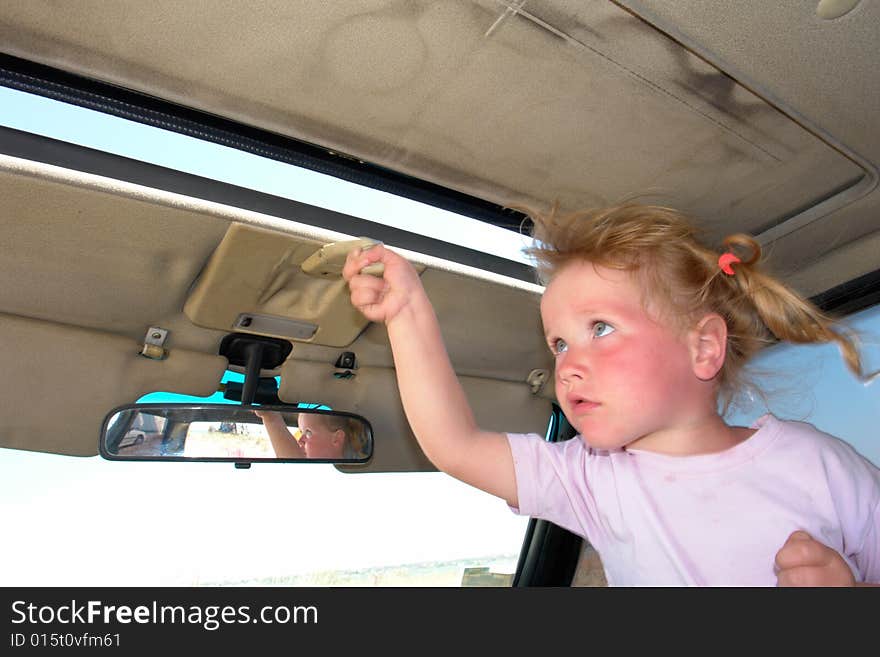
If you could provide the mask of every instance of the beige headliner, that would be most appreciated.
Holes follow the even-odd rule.
[[[194,324],[184,312],[185,302],[195,291],[202,271],[230,227],[268,237],[305,257],[325,243],[353,237],[219,204],[0,155],[0,277],[0,342],[5,372],[0,397],[0,446],[86,456],[96,454],[101,422],[109,410],[157,390],[206,396],[215,391],[228,362],[217,354],[220,341],[233,327],[207,328]],[[552,367],[538,321],[539,286],[399,249],[422,268],[425,288],[433,300],[456,369],[466,379],[465,388],[480,420],[500,431],[499,418],[515,421],[516,427],[541,432],[547,427],[552,389],[533,395],[527,381],[530,371]],[[320,330],[312,342],[295,342],[291,357],[276,371],[263,373],[283,376],[279,395],[285,402],[313,401],[365,415],[374,425],[377,452],[370,465],[349,470],[388,471],[430,468],[407,427],[393,375],[393,362],[384,326],[371,324],[346,347],[320,345]],[[339,295],[338,285],[302,274],[277,291],[291,303],[270,309],[277,315],[332,323],[340,317],[304,315]],[[152,361],[137,355],[148,326],[169,329],[168,360]],[[356,352],[359,365],[354,379],[342,382],[333,377],[335,360],[344,349]],[[243,312],[258,310],[236,280],[217,283],[215,299],[231,293]],[[242,280],[260,281],[266,270],[264,259],[256,255],[235,262]]]

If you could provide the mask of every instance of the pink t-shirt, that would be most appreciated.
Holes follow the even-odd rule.
[[[640,450],[599,451],[586,446],[580,437],[560,443],[548,443],[536,434],[508,434],[515,467],[519,505],[515,512],[550,521],[588,539],[601,556],[609,586],[775,586],[774,557],[793,531],[802,530],[841,553],[852,569],[857,581],[880,582],[880,470],[842,441],[805,423],[782,421],[766,414],[755,423],[756,432],[747,440],[724,452],[693,456],[668,456]]]

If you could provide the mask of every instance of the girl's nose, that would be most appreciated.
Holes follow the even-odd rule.
[[[569,347],[569,350],[563,354],[557,364],[557,375],[562,383],[568,383],[573,380],[578,379],[583,379],[586,373],[586,360],[582,354]]]

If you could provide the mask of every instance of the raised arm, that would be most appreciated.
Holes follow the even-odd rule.
[[[467,483],[504,499],[514,507],[518,504],[512,456],[505,434],[481,430],[476,424],[472,411],[451,365],[433,308],[421,284],[418,274],[409,262],[382,245],[377,245],[365,251],[355,251],[349,254],[343,272],[351,290],[351,301],[370,321],[385,322],[391,343],[402,402],[409,422],[423,451],[437,468]],[[384,263],[383,278],[358,273],[365,267],[374,262]]]
[[[288,429],[281,413],[274,411],[255,411],[255,414],[261,419],[268,434],[276,457],[281,458],[299,459],[307,456],[303,447],[299,445],[295,438]]]

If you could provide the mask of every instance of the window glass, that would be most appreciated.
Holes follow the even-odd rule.
[[[728,416],[729,423],[747,426],[769,410],[781,418],[808,422],[823,430],[848,442],[865,457],[880,467],[880,441],[876,432],[880,423],[880,379],[866,385],[855,378],[845,366],[836,345],[801,346],[782,344],[768,349],[754,360],[754,369],[759,370],[755,380],[765,393],[766,401],[756,394]],[[880,369],[880,306],[875,306],[847,318],[845,322],[859,333],[867,371],[873,372]]]

